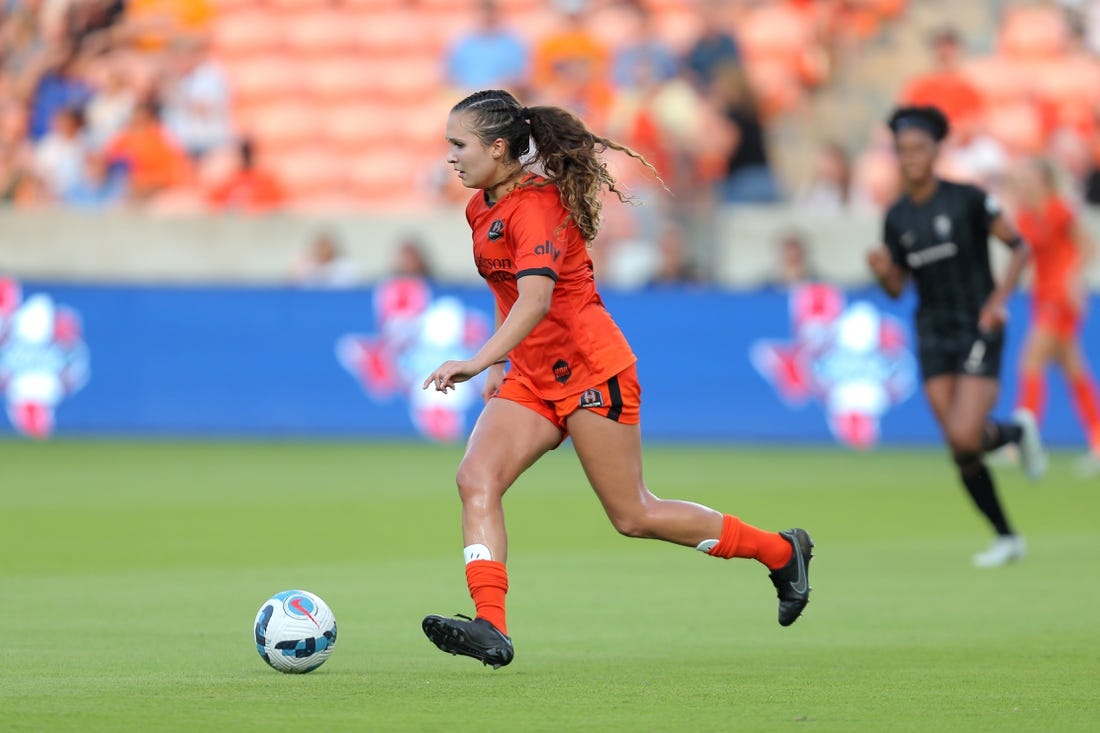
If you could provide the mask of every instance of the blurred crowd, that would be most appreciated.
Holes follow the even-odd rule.
[[[509,88],[528,105],[557,104],[575,111],[596,131],[625,143],[654,163],[661,179],[613,157],[610,164],[643,207],[608,206],[597,263],[605,277],[632,286],[704,280],[712,266],[714,212],[727,205],[791,202],[808,212],[879,211],[898,194],[892,140],[879,123],[858,139],[815,139],[816,152],[792,175],[778,172],[772,147],[782,121],[812,114],[812,100],[827,92],[861,49],[888,44],[914,8],[902,0],[512,0],[0,0],[0,200],[19,207],[130,208],[181,213],[392,208],[394,201],[460,202],[466,194],[441,163],[443,114],[464,93],[481,88]],[[974,39],[945,24],[928,37],[926,68],[914,64],[890,92],[891,102],[934,103],[944,107],[954,128],[941,161],[944,175],[1001,190],[1014,159],[1042,154],[1053,160],[1078,200],[1100,204],[1100,0],[1004,2],[996,30]]]

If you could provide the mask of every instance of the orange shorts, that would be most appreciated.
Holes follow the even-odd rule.
[[[1033,322],[1036,327],[1052,332],[1062,340],[1070,340],[1076,337],[1081,321],[1081,314],[1069,301],[1051,300],[1036,300],[1033,304]]]
[[[515,402],[536,412],[549,420],[561,431],[563,438],[568,434],[566,419],[578,409],[586,409],[623,424],[635,425],[640,423],[640,407],[641,389],[634,364],[601,384],[584,389],[558,400],[545,400],[538,396],[524,383],[510,375],[506,376],[494,397]]]

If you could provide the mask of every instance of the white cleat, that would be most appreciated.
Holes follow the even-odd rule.
[[[1075,472],[1078,478],[1091,478],[1100,474],[1100,454],[1090,452],[1079,457],[1075,463]]]
[[[1017,535],[998,536],[986,551],[976,554],[973,558],[973,562],[976,567],[983,568],[999,567],[1022,560],[1027,554],[1026,544],[1023,538]]]
[[[1025,475],[1032,481],[1036,481],[1044,475],[1048,466],[1048,457],[1043,446],[1036,419],[1030,410],[1019,408],[1013,412],[1013,419],[1022,427],[1022,434],[1019,444],[1019,454],[1020,466]]]

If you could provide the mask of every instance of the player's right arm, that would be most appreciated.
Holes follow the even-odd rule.
[[[505,373],[505,362],[502,360],[490,366],[487,371],[482,393],[483,401],[487,403],[496,393],[504,379]],[[495,320],[494,331],[499,329],[503,321],[503,316],[498,304],[495,308]]]
[[[903,261],[902,247],[897,229],[892,223],[888,214],[884,227],[884,244],[872,249],[867,256],[868,265],[882,289],[892,298],[898,298],[903,291],[908,279],[908,272],[898,263]]]

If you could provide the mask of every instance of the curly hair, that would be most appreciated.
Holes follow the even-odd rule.
[[[891,131],[896,135],[903,129],[914,128],[921,129],[931,136],[934,141],[938,143],[946,137],[949,131],[949,123],[945,115],[937,106],[905,106],[895,109],[888,121]]]
[[[601,156],[608,149],[619,151],[639,161],[660,179],[655,167],[640,154],[626,146],[591,132],[579,118],[565,109],[553,106],[523,107],[513,95],[504,90],[484,90],[470,95],[455,105],[450,112],[466,111],[473,114],[472,129],[482,143],[488,145],[499,139],[505,140],[509,157],[526,167],[537,166],[544,172],[545,182],[525,185],[554,185],[558,188],[562,203],[586,241],[592,242],[599,230],[601,206],[600,192],[604,187],[622,202],[631,201],[631,196],[619,189]]]

